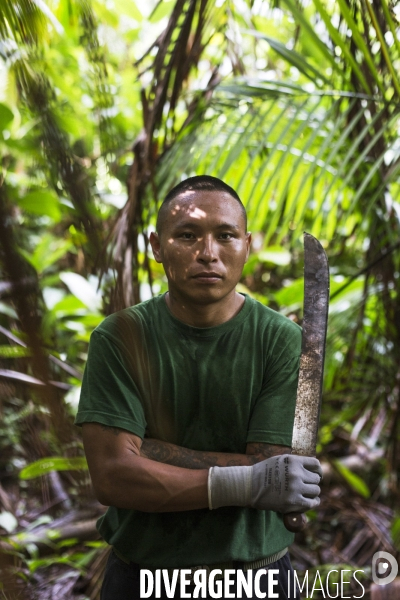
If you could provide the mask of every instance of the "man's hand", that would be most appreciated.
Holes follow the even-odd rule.
[[[267,459],[251,467],[214,468],[210,469],[208,481],[209,497],[209,507],[213,509],[223,506],[250,506],[254,508],[265,510],[272,510],[283,514],[291,512],[304,512],[319,505],[319,497],[320,491],[319,484],[322,474],[320,463],[316,458],[284,454]]]
[[[319,496],[320,492],[319,484],[322,477],[321,465],[316,458],[293,455],[283,455],[268,459],[254,466],[252,470],[251,506],[258,509],[271,510],[285,514],[291,512],[304,512],[318,506],[320,502]]]

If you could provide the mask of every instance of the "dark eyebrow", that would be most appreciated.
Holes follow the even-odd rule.
[[[200,227],[200,224],[194,220],[192,221],[187,221],[177,224],[176,227],[177,229],[186,228],[196,228]],[[226,223],[222,223],[218,225],[217,224],[216,229],[232,229],[239,230],[240,228],[239,226],[235,224]]]
[[[217,229],[240,229],[238,225],[226,223],[224,223],[217,226]]]

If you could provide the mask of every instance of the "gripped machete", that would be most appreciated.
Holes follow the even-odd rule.
[[[308,233],[304,233],[304,308],[302,342],[299,374],[292,441],[292,454],[315,457],[321,400],[326,337],[329,301],[329,270],[327,257],[319,241]],[[303,530],[307,522],[304,514],[296,513],[289,513],[284,515],[284,524],[289,531],[294,532]]]

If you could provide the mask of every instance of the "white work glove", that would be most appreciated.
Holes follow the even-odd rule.
[[[319,483],[322,477],[322,472],[320,463],[316,458],[285,454],[272,457],[252,466],[216,467],[209,468],[208,489],[209,508],[214,509],[224,506],[248,506],[263,510],[270,510],[284,514],[294,512],[305,512],[319,505],[320,501],[319,497],[320,491]]]

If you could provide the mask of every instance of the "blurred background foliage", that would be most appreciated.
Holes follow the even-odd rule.
[[[192,174],[213,174],[235,187],[247,208],[254,244],[239,289],[301,324],[303,295],[303,230],[316,236],[327,251],[331,269],[331,301],[319,452],[326,465],[326,511],[311,517],[320,534],[299,539],[296,557],[303,568],[325,563],[367,564],[375,548],[396,551],[400,546],[399,490],[400,456],[400,247],[399,228],[400,206],[400,5],[392,0],[168,0],[141,2],[129,0],[0,0],[0,416],[0,529],[5,535],[2,549],[17,569],[17,584],[41,590],[42,599],[52,578],[39,573],[58,562],[79,575],[64,579],[65,598],[97,598],[96,573],[101,573],[101,545],[84,534],[53,536],[52,558],[39,558],[61,518],[87,523],[98,513],[85,469],[80,435],[72,426],[91,331],[106,315],[166,291],[166,278],[149,251],[148,240],[161,199],[173,185]],[[335,536],[343,524],[337,514],[350,503],[358,512],[351,535],[364,534],[363,543],[348,547]],[[385,516],[371,527],[379,546],[364,530],[381,510]],[[316,551],[307,564],[306,543]]]

